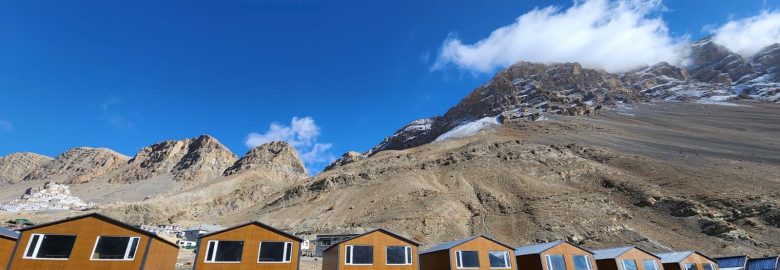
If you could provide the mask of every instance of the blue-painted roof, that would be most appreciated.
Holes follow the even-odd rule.
[[[551,242],[532,245],[517,247],[515,250],[515,254],[516,256],[532,254],[537,254],[541,253],[562,243],[564,242],[560,240],[552,242]]]
[[[747,263],[747,270],[778,270],[778,258],[776,255],[775,257],[757,258],[749,259]]]
[[[629,251],[635,247],[631,246],[627,246],[625,247],[619,247],[606,249],[592,250],[594,254],[594,258],[597,260],[608,259],[614,259],[623,254]]]
[[[720,268],[744,268],[748,259],[748,256],[742,255],[738,256],[734,256],[715,258],[718,264],[719,269]]]
[[[432,247],[426,250],[421,253],[422,254],[430,253],[444,250],[448,250],[459,245],[480,237],[478,234],[477,236],[473,236],[466,238],[452,241],[440,244]]]
[[[1,235],[15,239],[19,239],[18,238],[19,233],[15,231],[9,230],[4,228],[0,228],[0,235]]]
[[[678,263],[694,253],[694,251],[682,251],[678,252],[674,252],[666,253],[654,254],[657,256],[662,259],[662,263]]]

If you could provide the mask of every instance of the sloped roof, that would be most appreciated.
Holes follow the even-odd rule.
[[[677,263],[683,260],[695,252],[693,251],[681,251],[677,252],[673,252],[656,254],[654,254],[661,258],[663,264],[664,263]]]
[[[378,228],[355,236],[337,242],[326,248],[323,252],[328,250],[336,246],[338,246],[344,242],[357,238],[376,232],[383,232],[390,235],[408,242],[413,244],[416,246],[420,246],[417,242],[390,231],[382,228]]]
[[[778,270],[778,256],[773,257],[757,258],[749,259],[747,263],[747,270]]]
[[[732,256],[715,258],[718,264],[719,268],[723,269],[726,268],[741,268],[745,267],[749,257],[745,255],[741,255],[739,256]]]
[[[654,257],[661,259],[657,256],[647,251],[635,246],[626,246],[624,247],[619,247],[604,249],[594,250],[590,250],[593,252],[595,260],[610,259],[615,259],[625,253],[633,249],[637,249]]]
[[[550,249],[560,244],[564,243],[564,241],[558,240],[556,241],[550,242],[537,244],[518,247],[515,250],[515,254],[516,256],[532,254],[538,254]]]
[[[22,231],[26,231],[59,224],[68,222],[89,217],[96,218],[115,225],[121,227],[125,228],[150,237],[154,238],[163,242],[179,248],[177,244],[159,236],[157,234],[143,230],[139,228],[102,214],[95,212],[86,214],[72,217],[60,220],[28,227],[19,230]]]
[[[227,228],[216,231],[200,236],[200,238],[203,238],[221,233],[232,230],[242,227],[250,225],[255,225],[269,230],[282,235],[289,237],[303,243],[303,239],[292,234],[281,230],[274,227],[258,221],[251,221]]]
[[[14,239],[18,239],[19,232],[18,234],[18,232],[3,228],[0,228],[0,236],[3,236]]]
[[[183,231],[202,231],[200,230],[211,232],[223,230],[226,228],[223,226],[218,225],[214,224],[199,224],[194,226],[193,226],[186,229]]]
[[[514,249],[512,247],[499,241],[493,239],[483,235],[476,235],[469,237],[465,238],[444,243],[439,244],[428,249],[422,252],[421,254],[425,254],[444,250],[448,250],[455,247],[478,238],[482,237],[498,244],[506,247],[510,249]]]

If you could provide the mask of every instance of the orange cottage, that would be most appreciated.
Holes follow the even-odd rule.
[[[519,270],[595,270],[597,269],[593,253],[585,249],[570,243],[563,241],[552,242],[532,245],[519,247],[515,249],[518,267]]]
[[[323,263],[322,270],[419,270],[418,243],[383,229],[377,229],[334,244],[326,249],[323,253]]]
[[[179,248],[177,245],[154,234],[100,214],[93,213],[21,229],[16,249],[6,270],[103,270],[107,269],[116,270],[137,270],[141,269],[150,270],[174,270]]]
[[[597,264],[599,270],[663,270],[662,262],[660,258],[644,250],[634,246],[628,246],[626,247],[622,247],[606,249],[593,250]]]
[[[255,269],[278,270],[295,270],[299,268],[301,238],[295,236],[260,222],[255,221],[243,224],[201,236],[199,241],[194,270],[234,270]]]
[[[515,261],[514,249],[507,245],[487,237],[480,235],[440,244],[420,253],[420,261],[421,269],[428,270],[441,270],[474,269],[487,270],[496,269],[517,270],[517,265]]]
[[[5,269],[9,262],[16,244],[18,236],[18,233],[14,231],[8,230],[4,228],[0,228],[0,269]]]
[[[656,254],[656,255],[661,258],[664,270],[719,270],[716,261],[696,251],[683,251],[681,252],[676,252]]]

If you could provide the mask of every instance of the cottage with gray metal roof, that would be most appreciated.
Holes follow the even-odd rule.
[[[592,250],[599,270],[663,270],[661,258],[649,252],[634,246],[626,246],[606,249]]]
[[[597,270],[594,254],[590,251],[568,242],[562,241],[553,241],[555,242],[544,243],[518,247],[515,250],[516,258],[519,270]]]
[[[677,252],[673,252],[656,254],[655,255],[661,258],[664,270],[719,270],[715,260],[705,255],[695,251],[681,251]]]
[[[517,266],[513,247],[483,235],[477,235],[436,245],[424,251],[420,255],[420,263],[421,269],[430,270],[451,270],[467,268],[472,269],[480,269],[484,270],[499,269],[516,270]]]

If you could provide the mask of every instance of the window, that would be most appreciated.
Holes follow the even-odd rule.
[[[386,249],[387,258],[386,259],[388,265],[408,265],[412,264],[412,250],[411,246],[388,246]]]
[[[635,260],[621,260],[622,266],[623,266],[623,270],[638,270],[638,268]]]
[[[715,268],[713,264],[709,263],[703,263],[702,265],[704,270],[715,270]]]
[[[698,268],[696,264],[684,264],[683,267],[684,265],[684,270],[698,270]]]
[[[243,241],[222,241],[212,240],[208,241],[205,262],[214,262],[233,263],[240,262],[241,260],[243,249]]]
[[[292,254],[292,242],[261,242],[260,246],[258,262],[290,262]]]
[[[575,270],[592,270],[591,262],[590,261],[589,256],[585,255],[573,255],[572,258],[573,258],[574,266]]]
[[[32,234],[25,253],[24,258],[45,259],[68,259],[73,248],[77,236],[69,235],[54,235]]]
[[[351,265],[373,265],[373,246],[357,246],[347,245],[346,248],[346,254],[345,263]]]
[[[479,268],[479,264],[478,253],[477,251],[456,251],[456,260],[457,268]]]
[[[644,270],[659,270],[657,264],[655,260],[644,260],[643,262]]]
[[[510,257],[509,252],[505,251],[491,251],[488,253],[489,257],[490,267],[493,268],[511,268]]]
[[[92,255],[92,260],[134,260],[135,255],[140,238],[138,237],[124,237],[102,236],[98,236]]]
[[[546,258],[547,260],[548,270],[566,270],[566,266],[563,255],[547,255]]]

